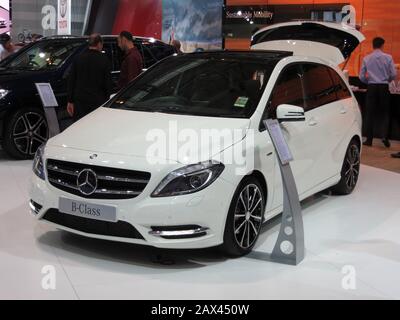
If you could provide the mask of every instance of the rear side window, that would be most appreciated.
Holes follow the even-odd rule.
[[[157,60],[160,60],[164,58],[169,55],[173,54],[175,52],[168,52],[168,47],[161,43],[155,42],[157,43],[152,44],[149,48],[154,56],[155,56]]]
[[[302,77],[301,70],[298,65],[292,65],[283,71],[283,72],[277,82],[271,96],[267,110],[268,114],[268,118],[276,119],[276,110],[279,105],[284,104],[289,104],[305,108],[304,94],[302,82]]]
[[[342,100],[347,99],[352,97],[347,85],[345,83],[343,79],[339,76],[335,70],[331,69],[329,69],[330,75],[331,73],[332,80],[334,84],[337,97],[338,100]]]
[[[103,47],[103,51],[107,56],[112,64],[112,71],[120,71],[122,58],[122,51],[121,51],[116,43],[108,43],[106,42]]]
[[[113,71],[120,71],[121,67],[122,60],[123,58],[123,54],[122,50],[118,47],[117,43],[113,43],[112,45],[113,63]]]
[[[103,49],[103,54],[105,54],[109,60],[111,64],[113,61],[112,46],[113,45],[105,43],[107,44],[104,44]]]
[[[304,111],[309,111],[319,107],[333,102],[337,100],[336,89],[332,79],[331,74],[328,67],[322,65],[316,64],[303,64],[303,78],[305,90],[306,107]]]
[[[150,51],[147,45],[148,44],[143,44],[135,43],[136,48],[137,47],[141,54],[143,59],[144,67],[147,68],[151,67],[153,64],[157,62],[157,61],[153,55]]]

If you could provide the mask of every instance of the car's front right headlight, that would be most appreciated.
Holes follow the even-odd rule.
[[[172,172],[162,181],[152,194],[152,197],[166,197],[184,195],[197,192],[206,188],[214,182],[220,175],[223,171],[225,167],[222,163],[215,161],[207,161],[185,167]]]
[[[0,89],[0,100],[4,98],[8,95],[9,91],[9,90],[4,89]]]
[[[36,152],[33,163],[33,171],[40,179],[45,180],[45,172],[43,156],[44,154],[45,145],[41,145]]]

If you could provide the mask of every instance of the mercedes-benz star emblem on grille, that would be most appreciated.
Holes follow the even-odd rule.
[[[84,169],[86,170],[81,171],[78,176],[77,179],[77,185],[80,192],[84,195],[89,196],[93,194],[96,191],[98,183],[97,177],[96,173],[92,170],[88,169]]]

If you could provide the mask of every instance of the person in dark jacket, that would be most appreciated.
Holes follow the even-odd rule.
[[[124,58],[121,65],[120,78],[118,84],[118,89],[121,89],[128,85],[130,81],[137,77],[143,70],[143,60],[139,50],[135,47],[134,43],[134,39],[131,33],[127,31],[124,31],[120,33],[118,40],[118,44],[120,48],[124,53]]]
[[[72,67],[68,82],[68,105],[67,110],[69,114],[76,121],[82,118],[102,105],[109,99],[112,92],[112,81],[111,76],[112,68],[111,63],[106,55],[102,53],[103,45],[103,40],[99,34],[92,34],[89,39],[89,48],[77,58]]]

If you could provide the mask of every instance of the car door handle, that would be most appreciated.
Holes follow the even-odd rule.
[[[346,108],[343,107],[340,111],[341,114],[346,114],[347,112]]]
[[[311,126],[315,126],[319,123],[315,120],[317,119],[312,118],[314,119],[309,120],[308,125]]]

